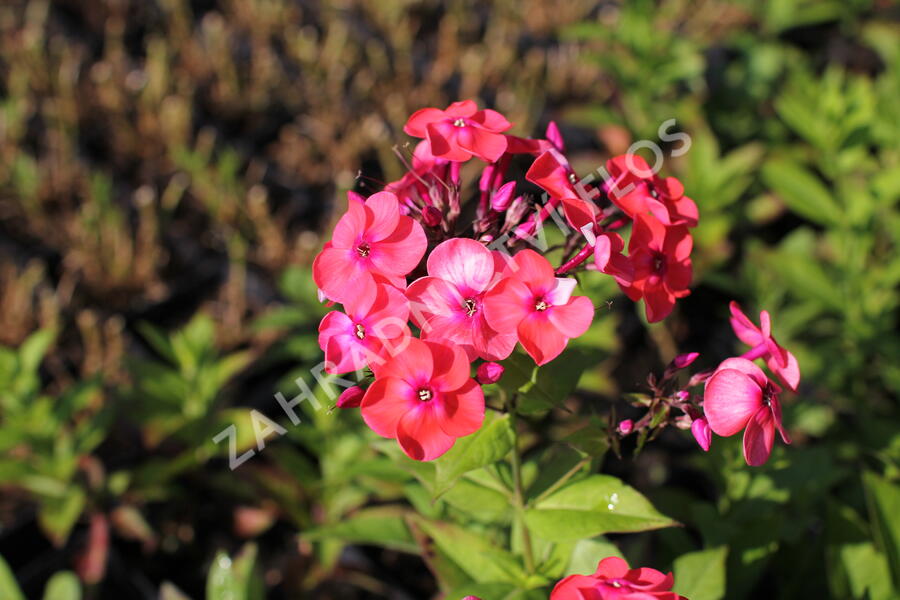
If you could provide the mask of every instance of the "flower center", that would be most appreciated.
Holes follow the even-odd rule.
[[[355,328],[356,328],[355,334],[357,338],[362,339],[364,339],[366,334],[364,326],[361,324],[356,324]]]
[[[365,257],[369,256],[371,250],[369,244],[365,242],[361,242],[357,247],[356,250],[360,257]]]
[[[535,306],[535,310],[541,312],[545,311],[548,307],[549,309],[549,304],[545,301],[542,299],[536,302]]]
[[[663,274],[666,270],[666,260],[664,255],[660,253],[655,253],[653,257],[653,271],[656,273]]]
[[[777,396],[777,392],[775,388],[771,384],[767,384],[764,390],[762,399],[765,406],[771,406],[772,402]]]
[[[463,306],[465,310],[467,316],[472,317],[477,311],[477,305],[474,299],[469,298],[464,301]]]
[[[453,123],[454,126],[459,127],[464,127],[467,125],[466,124],[463,118],[457,118]]]
[[[427,388],[420,388],[417,393],[420,401],[425,402],[432,400],[433,394],[431,390]]]

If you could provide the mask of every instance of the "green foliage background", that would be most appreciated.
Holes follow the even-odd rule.
[[[0,6],[0,552],[0,597],[367,598],[479,593],[485,598],[546,598],[546,586],[569,572],[590,572],[600,557],[621,553],[633,564],[674,570],[680,591],[693,600],[764,597],[896,598],[900,587],[900,342],[898,328],[900,261],[900,6],[890,0],[745,0],[590,2],[294,2],[287,0],[14,0]],[[538,574],[526,573],[507,543],[514,528],[506,491],[511,473],[483,465],[508,454],[514,427],[501,419],[485,429],[467,461],[416,466],[365,430],[357,415],[303,407],[302,424],[294,425],[279,411],[274,392],[290,397],[320,358],[314,330],[322,314],[308,266],[351,188],[369,192],[403,172],[392,148],[407,141],[400,128],[412,110],[472,97],[505,113],[520,135],[539,135],[551,118],[562,124],[577,171],[587,174],[637,139],[657,140],[659,124],[671,118],[693,139],[689,152],[664,164],[699,204],[694,291],[665,323],[648,327],[610,281],[595,276],[581,281],[595,300],[613,303],[578,345],[580,357],[523,381],[528,410],[520,423],[524,521],[540,535]],[[800,361],[805,383],[784,409],[795,442],[758,470],[742,465],[738,439],[716,440],[709,455],[694,448],[686,432],[668,431],[638,453],[626,442],[621,459],[607,454],[598,433],[610,412],[628,413],[623,397],[679,351],[702,351],[701,368],[711,367],[737,348],[727,326],[727,301],[772,312],[777,337]],[[558,515],[573,487],[598,501],[624,486],[640,503],[652,500],[632,529],[590,515]],[[239,449],[259,452],[235,472],[228,470],[227,448],[211,437],[234,423]],[[652,520],[685,526],[578,541],[565,536],[575,522],[596,534],[647,529]],[[259,450],[252,408],[288,430]],[[572,486],[554,491],[546,478],[572,471]]]

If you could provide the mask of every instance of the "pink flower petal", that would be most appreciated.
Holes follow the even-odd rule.
[[[456,286],[462,294],[484,292],[492,282],[495,274],[495,267],[494,258],[491,251],[482,244],[472,239],[460,238],[453,238],[443,242],[433,249],[427,261],[428,274],[450,282]]]
[[[397,438],[397,427],[401,418],[418,405],[415,395],[416,390],[406,382],[396,377],[382,377],[375,380],[367,390],[361,404],[361,415],[368,426],[379,435],[389,438]]]
[[[549,323],[548,317],[533,312],[520,323],[517,330],[519,340],[523,347],[539,366],[551,361],[562,353],[568,343],[568,338]]]
[[[446,117],[453,118],[462,117],[464,118],[474,116],[477,112],[477,104],[471,100],[455,101],[445,109]]]
[[[749,360],[739,357],[731,357],[720,363],[716,370],[731,369],[743,372],[754,380],[760,389],[764,389],[769,381],[767,376],[756,364]]]
[[[600,561],[594,575],[605,579],[615,579],[624,578],[629,570],[627,562],[619,557],[607,557]]]
[[[357,201],[350,200],[348,203],[348,211],[339,219],[334,228],[331,243],[332,247],[348,249],[355,247],[359,236],[365,231],[367,220],[367,212],[364,204]]]
[[[549,293],[555,286],[555,274],[552,267],[545,257],[530,249],[525,249],[517,252],[507,270],[507,274],[526,284],[532,293],[541,294]]]
[[[749,319],[744,313],[737,302],[733,301],[729,305],[731,316],[730,322],[735,334],[741,341],[750,346],[754,347],[763,342],[764,339],[760,331]]]
[[[745,373],[734,369],[720,369],[706,383],[703,408],[711,429],[718,435],[726,437],[737,433],[744,428],[762,404],[762,391],[757,383]]]
[[[470,117],[470,121],[480,124],[486,129],[495,132],[502,132],[508,130],[513,125],[500,113],[491,109],[484,109],[475,113]]]
[[[594,307],[589,298],[582,296],[578,296],[571,299],[570,303],[563,305],[554,305],[547,310],[549,321],[561,334],[568,338],[577,338],[586,332],[591,325],[594,315]]]
[[[437,415],[439,424],[445,434],[455,437],[462,437],[472,434],[480,428],[484,420],[485,410],[484,394],[481,388],[473,379],[469,378],[464,385],[451,392],[441,392]]]
[[[499,133],[494,133],[476,126],[468,126],[461,129],[457,137],[457,142],[461,148],[465,150],[487,162],[492,163],[497,161],[507,149],[507,137]]]
[[[330,299],[337,302],[342,302],[353,287],[373,285],[372,275],[364,266],[362,261],[354,258],[351,254],[352,250],[329,247],[322,250],[313,262],[313,276],[316,284],[325,294]]]
[[[510,277],[499,281],[485,296],[483,300],[483,307],[486,319],[491,328],[502,333],[515,332],[519,324],[533,309],[533,296],[526,285],[514,278]]]
[[[470,378],[470,362],[462,349],[456,346],[451,346],[432,341],[425,341],[424,343],[430,355],[433,369],[430,379],[431,384],[437,389],[444,391],[456,390],[465,385]]]
[[[566,304],[570,299],[572,294],[578,283],[576,279],[569,277],[556,277],[553,289],[544,296],[545,300],[549,303],[555,306],[560,306]]]
[[[427,138],[431,146],[432,152],[435,157],[451,161],[463,162],[469,160],[472,154],[459,146],[457,140],[459,132],[462,128],[456,126],[450,121],[443,121],[430,124],[426,127]]]
[[[456,438],[447,434],[441,429],[436,407],[431,403],[421,403],[419,406],[403,415],[397,425],[397,439],[404,452],[412,459],[422,461],[429,461],[438,458],[453,446]]]
[[[786,362],[784,366],[779,365],[777,361],[771,358],[767,362],[768,367],[773,371],[786,386],[793,391],[796,392],[800,382],[801,376],[799,366],[796,357],[791,353],[785,350]]]
[[[376,242],[387,238],[393,234],[397,228],[400,217],[399,201],[394,193],[382,191],[374,194],[367,199],[365,204],[367,219],[366,232],[367,242]]]
[[[395,377],[403,380],[412,385],[418,385],[426,383],[431,380],[434,369],[432,354],[425,342],[419,339],[411,338],[403,351],[393,355],[384,364],[373,368],[377,380],[384,377]]]
[[[404,132],[414,137],[424,138],[426,135],[426,126],[437,121],[446,120],[448,117],[444,111],[434,108],[423,108],[412,114],[403,128]]]
[[[743,452],[745,460],[749,466],[759,466],[767,462],[773,446],[775,429],[774,421],[769,407],[762,406],[748,422],[743,440]]]
[[[376,270],[388,276],[400,276],[409,274],[418,264],[424,254],[427,247],[427,239],[422,227],[418,222],[407,216],[401,216],[397,226],[392,235],[372,244],[369,259]]]

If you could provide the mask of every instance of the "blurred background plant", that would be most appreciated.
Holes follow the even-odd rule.
[[[0,6],[0,541],[0,597],[423,598],[477,581],[477,553],[452,522],[476,520],[488,539],[508,525],[500,473],[468,472],[459,490],[430,503],[439,475],[388,456],[355,416],[307,409],[299,426],[281,414],[272,394],[294,395],[298,378],[321,359],[314,328],[321,314],[308,266],[350,188],[369,193],[403,172],[393,147],[409,152],[401,127],[412,110],[470,97],[505,113],[519,135],[537,135],[551,118],[561,124],[579,173],[586,174],[672,118],[693,139],[689,153],[664,163],[701,207],[694,292],[664,324],[648,326],[608,280],[584,279],[594,298],[613,302],[579,345],[583,359],[545,377],[579,381],[565,409],[585,416],[586,428],[575,435],[562,425],[569,412],[537,404],[526,445],[558,440],[550,454],[530,456],[524,471],[594,467],[621,477],[686,526],[638,536],[614,536],[547,557],[545,576],[592,570],[598,552],[616,553],[696,581],[691,600],[752,597],[894,598],[900,588],[900,348],[897,324],[900,272],[900,6],[889,0],[740,0],[599,2],[347,1],[298,3],[290,0],[11,0]],[[667,431],[639,454],[627,438],[618,457],[598,441],[609,414],[630,415],[625,397],[679,351],[698,350],[705,368],[732,351],[725,306],[731,298],[774,314],[777,338],[799,356],[805,383],[785,415],[797,442],[760,469],[743,467],[736,440],[716,440],[710,455],[698,453],[684,433]],[[260,450],[251,408],[288,429],[234,473],[228,469],[227,448],[210,440],[225,424],[236,424],[237,451]],[[443,529],[410,518],[409,507],[444,523]]]

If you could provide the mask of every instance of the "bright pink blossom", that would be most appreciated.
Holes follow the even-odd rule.
[[[605,232],[596,236],[594,244],[594,259],[593,268],[614,277],[617,283],[624,289],[630,287],[634,278],[634,267],[628,257],[623,254],[624,242],[619,234],[612,232]]]
[[[397,197],[391,192],[379,192],[369,197],[364,204],[353,200],[348,203],[348,209],[335,226],[332,239],[317,256],[313,265],[313,276],[317,285],[330,300],[341,302],[355,289],[374,284],[379,277],[386,279],[395,284],[415,268],[423,256],[427,246],[427,240],[421,225],[410,217],[401,215]]]
[[[726,437],[744,430],[743,447],[744,458],[750,466],[763,465],[768,459],[772,449],[776,428],[786,444],[791,444],[790,438],[783,427],[780,403],[778,397],[781,390],[775,383],[768,379],[761,369],[745,358],[730,358],[722,362],[706,383],[703,408],[710,427],[715,434]]]
[[[423,339],[443,340],[461,346],[471,359],[479,357],[489,360],[502,360],[509,356],[516,343],[515,332],[500,332],[486,319],[483,305],[485,293],[495,282],[503,266],[502,254],[487,249],[483,244],[471,239],[453,238],[436,246],[427,259],[427,276],[412,282],[405,293],[412,304],[411,311],[412,319],[422,330]]]
[[[361,369],[379,359],[386,349],[398,348],[402,338],[409,335],[407,323],[409,312],[409,304],[402,292],[390,286],[371,284],[352,289],[345,297],[344,308],[346,312],[332,311],[325,315],[319,326],[319,345],[325,353],[327,373],[344,373]]]
[[[688,227],[696,227],[698,220],[698,212],[695,202],[684,195],[684,187],[675,177],[662,178],[656,175],[641,156],[633,154],[626,154],[609,159],[606,166],[611,178],[606,185],[610,199],[629,216],[633,218],[638,215],[651,213],[665,225],[684,225]]]
[[[510,128],[511,124],[498,112],[488,109],[478,110],[476,103],[470,100],[452,103],[447,109],[426,108],[416,111],[407,121],[404,130],[409,135],[420,138],[425,138],[430,142],[432,154],[438,158],[461,162],[469,160],[473,155],[487,162],[496,162],[507,149],[507,138],[502,133]]]
[[[760,312],[760,329],[742,312],[740,307],[734,300],[729,305],[731,313],[731,325],[737,337],[746,344],[751,346],[751,350],[744,354],[744,358],[750,359],[763,358],[771,371],[792,391],[796,391],[801,377],[798,363],[794,355],[780,346],[771,334],[771,321],[769,313],[764,310]]]
[[[629,435],[633,430],[634,426],[634,422],[630,419],[626,419],[619,422],[617,429],[621,435]]]
[[[616,557],[609,557],[600,561],[594,575],[571,575],[558,582],[551,593],[550,600],[688,600],[671,591],[674,581],[671,573],[665,574],[651,568],[642,568],[630,569],[623,559]]]
[[[654,322],[662,320],[671,313],[677,298],[686,297],[690,292],[688,288],[692,277],[692,267],[690,256],[692,245],[692,238],[684,226],[667,227],[651,215],[639,215],[635,219],[629,246],[629,259],[633,267],[633,280],[630,286],[624,288],[625,293],[634,301],[644,298],[647,321]]]
[[[361,414],[368,426],[381,436],[397,439],[404,452],[414,460],[434,460],[452,447],[456,439],[473,433],[482,425],[485,412],[484,396],[481,387],[470,376],[470,363],[464,351],[457,346],[410,338],[406,349],[374,368],[375,380],[367,390],[361,405]]]
[[[505,271],[506,277],[487,293],[484,300],[485,313],[490,326],[501,332],[516,332],[519,341],[538,365],[543,365],[557,357],[567,345],[569,339],[582,335],[590,327],[595,309],[587,297],[571,297],[577,282],[572,278],[556,278],[552,267],[546,258],[527,248],[515,255]]]

